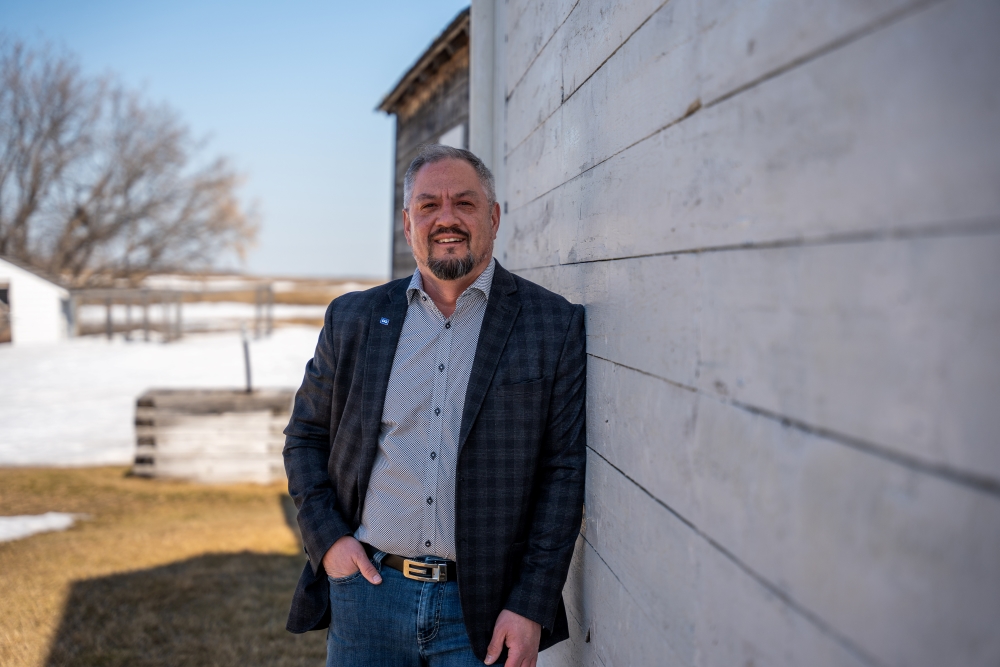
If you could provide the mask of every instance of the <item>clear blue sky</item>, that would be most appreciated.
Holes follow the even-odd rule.
[[[245,269],[261,274],[388,277],[394,120],[373,110],[377,102],[469,0],[358,2],[175,0],[169,2],[38,0],[3,0],[0,4],[0,31],[32,43],[50,42],[76,54],[87,74],[114,73],[152,100],[167,103],[178,111],[197,136],[209,138],[207,155],[226,154],[249,179],[241,192],[247,202],[257,201],[263,220],[258,245],[250,254]]]

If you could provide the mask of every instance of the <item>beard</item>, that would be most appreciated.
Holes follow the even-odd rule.
[[[452,255],[448,255],[439,258],[433,257],[428,257],[426,264],[431,273],[440,280],[457,280],[469,274],[476,266],[487,258],[492,251],[492,245],[477,256],[473,254],[471,248],[463,258]],[[435,236],[447,234],[455,234],[463,236],[468,240],[468,235],[457,229],[437,230]]]
[[[464,258],[452,257],[437,259],[428,259],[427,264],[428,268],[434,276],[441,280],[456,280],[465,276],[478,264],[470,251]]]

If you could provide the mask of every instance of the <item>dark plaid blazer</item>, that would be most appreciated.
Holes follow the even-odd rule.
[[[569,637],[561,594],[581,521],[585,467],[585,341],[583,308],[497,266],[468,385],[460,430],[456,488],[456,545],[459,587],[466,628],[476,655],[483,660],[497,617],[504,608],[541,623],[543,630],[541,649]],[[330,621],[329,590],[321,558],[336,540],[357,529],[377,449],[383,403],[407,304],[408,277],[365,291],[342,296],[330,303],[314,357],[309,363],[286,431],[285,465],[308,560],[294,595],[287,627],[293,633],[325,628]]]

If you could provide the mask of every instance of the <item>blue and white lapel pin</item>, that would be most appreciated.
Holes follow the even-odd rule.
[[[388,325],[390,321],[389,318],[383,317],[380,320],[380,324],[384,325]]]

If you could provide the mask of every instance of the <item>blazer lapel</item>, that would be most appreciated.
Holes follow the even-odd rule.
[[[516,295],[517,288],[512,275],[497,262],[490,294],[480,333],[476,352],[466,394],[461,423],[458,448],[460,454],[481,407],[520,308],[520,302]]]
[[[360,495],[359,517],[378,447],[378,440],[385,397],[394,357],[408,306],[406,291],[410,282],[404,280],[387,293],[387,298],[373,306],[370,316],[362,392],[363,415],[361,444],[364,452],[359,470],[358,486]]]

